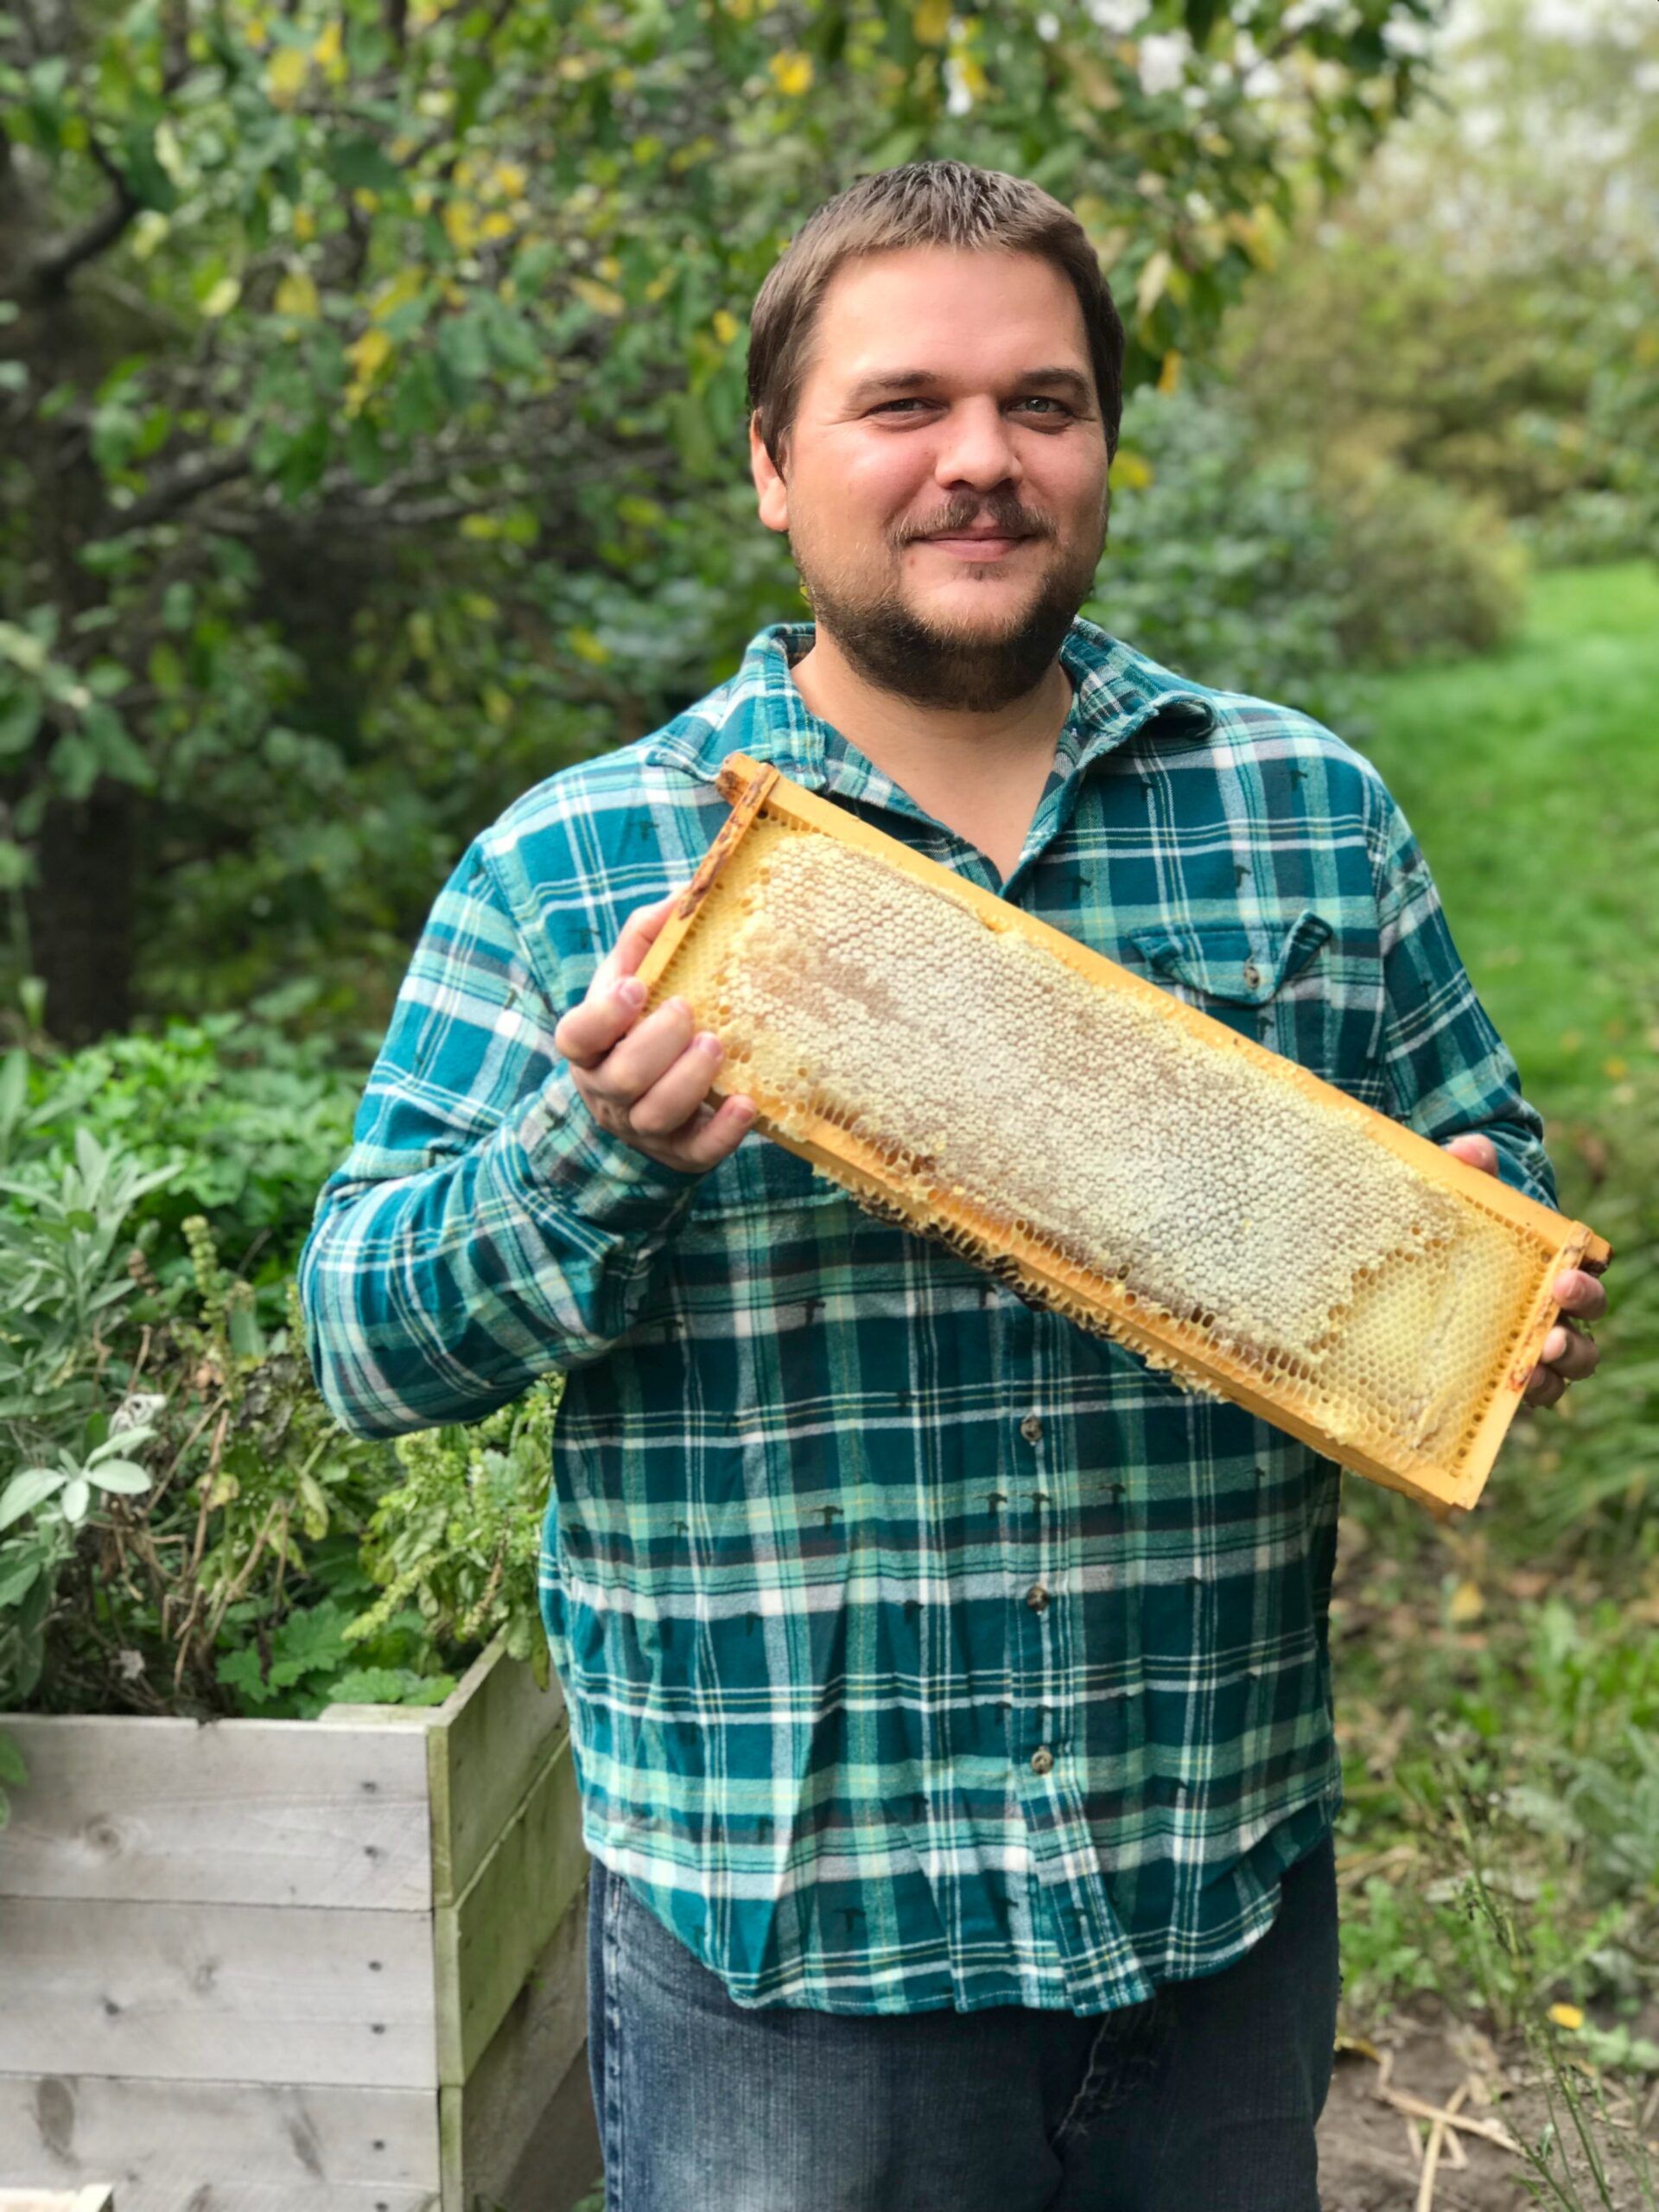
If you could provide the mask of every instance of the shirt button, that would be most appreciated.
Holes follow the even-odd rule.
[[[1026,1603],[1033,1611],[1040,1613],[1046,1610],[1049,1603],[1049,1593],[1041,1583],[1033,1584],[1026,1594]]]
[[[1247,985],[1253,988],[1260,983],[1260,969],[1254,961],[1247,961],[1243,965],[1242,972],[1243,979]]]
[[[1034,1413],[1027,1415],[1020,1423],[1020,1434],[1027,1443],[1034,1445],[1041,1440],[1043,1434],[1043,1425],[1039,1417]]]
[[[1041,1746],[1033,1754],[1030,1763],[1033,1771],[1039,1775],[1046,1775],[1052,1768],[1054,1763],[1052,1752],[1046,1746]]]

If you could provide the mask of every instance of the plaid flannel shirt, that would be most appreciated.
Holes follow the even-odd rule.
[[[721,1978],[735,2002],[872,2013],[1016,2004],[1096,2014],[1236,1960],[1272,1921],[1281,1872],[1320,1840],[1342,1804],[1326,1636],[1340,1480],[1336,1465],[1239,1408],[1181,1390],[1126,1350],[1028,1305],[942,1248],[871,1218],[794,1156],[754,1135],[706,1176],[667,1170],[605,1133],[586,1112],[551,1038],[631,911],[686,880],[726,814],[712,780],[725,753],[741,747],[1438,1141],[1478,1129],[1495,1141],[1503,1179],[1554,1203],[1541,1123],[1460,963],[1413,834],[1368,762],[1305,715],[1183,680],[1080,619],[1061,648],[1076,696],[1021,855],[1007,880],[809,710],[789,674],[810,625],[763,629],[734,677],[651,737],[545,780],[475,840],[432,909],[360,1108],[352,1152],[322,1191],[300,1275],[315,1365],[329,1403],[348,1427],[378,1436],[480,1415],[563,1370],[541,1570],[543,1618],[570,1712],[586,1844]]]

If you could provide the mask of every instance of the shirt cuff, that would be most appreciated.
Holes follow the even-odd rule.
[[[566,1217],[575,1215],[596,1230],[639,1236],[665,1227],[689,1201],[706,1170],[683,1171],[663,1165],[603,1128],[594,1119],[566,1071],[560,1071],[536,1095],[518,1130],[527,1162],[527,1196]]]

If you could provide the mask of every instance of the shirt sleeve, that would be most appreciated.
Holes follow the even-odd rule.
[[[473,1420],[514,1399],[542,1374],[601,1359],[632,1325],[699,1175],[664,1167],[606,1132],[588,1113],[551,1040],[557,1015],[535,977],[518,928],[485,856],[474,845],[438,899],[420,939],[357,1116],[352,1151],[323,1186],[297,1273],[308,1350],[319,1388],[338,1420],[358,1434],[386,1437],[448,1421]]]
[[[1484,1010],[1457,953],[1427,863],[1402,813],[1390,798],[1386,803],[1378,895],[1386,1005],[1381,1047],[1393,1116],[1438,1144],[1471,1132],[1486,1135],[1497,1149],[1500,1179],[1553,1209],[1559,1205],[1554,1171],[1544,1147],[1542,1118],[1522,1096],[1516,1064]]]

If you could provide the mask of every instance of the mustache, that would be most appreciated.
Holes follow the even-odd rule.
[[[1017,537],[1055,536],[1052,520],[1039,512],[1024,509],[1014,499],[992,496],[967,495],[952,501],[934,518],[904,526],[895,540],[899,544],[946,533],[960,533],[987,525],[997,534]]]

